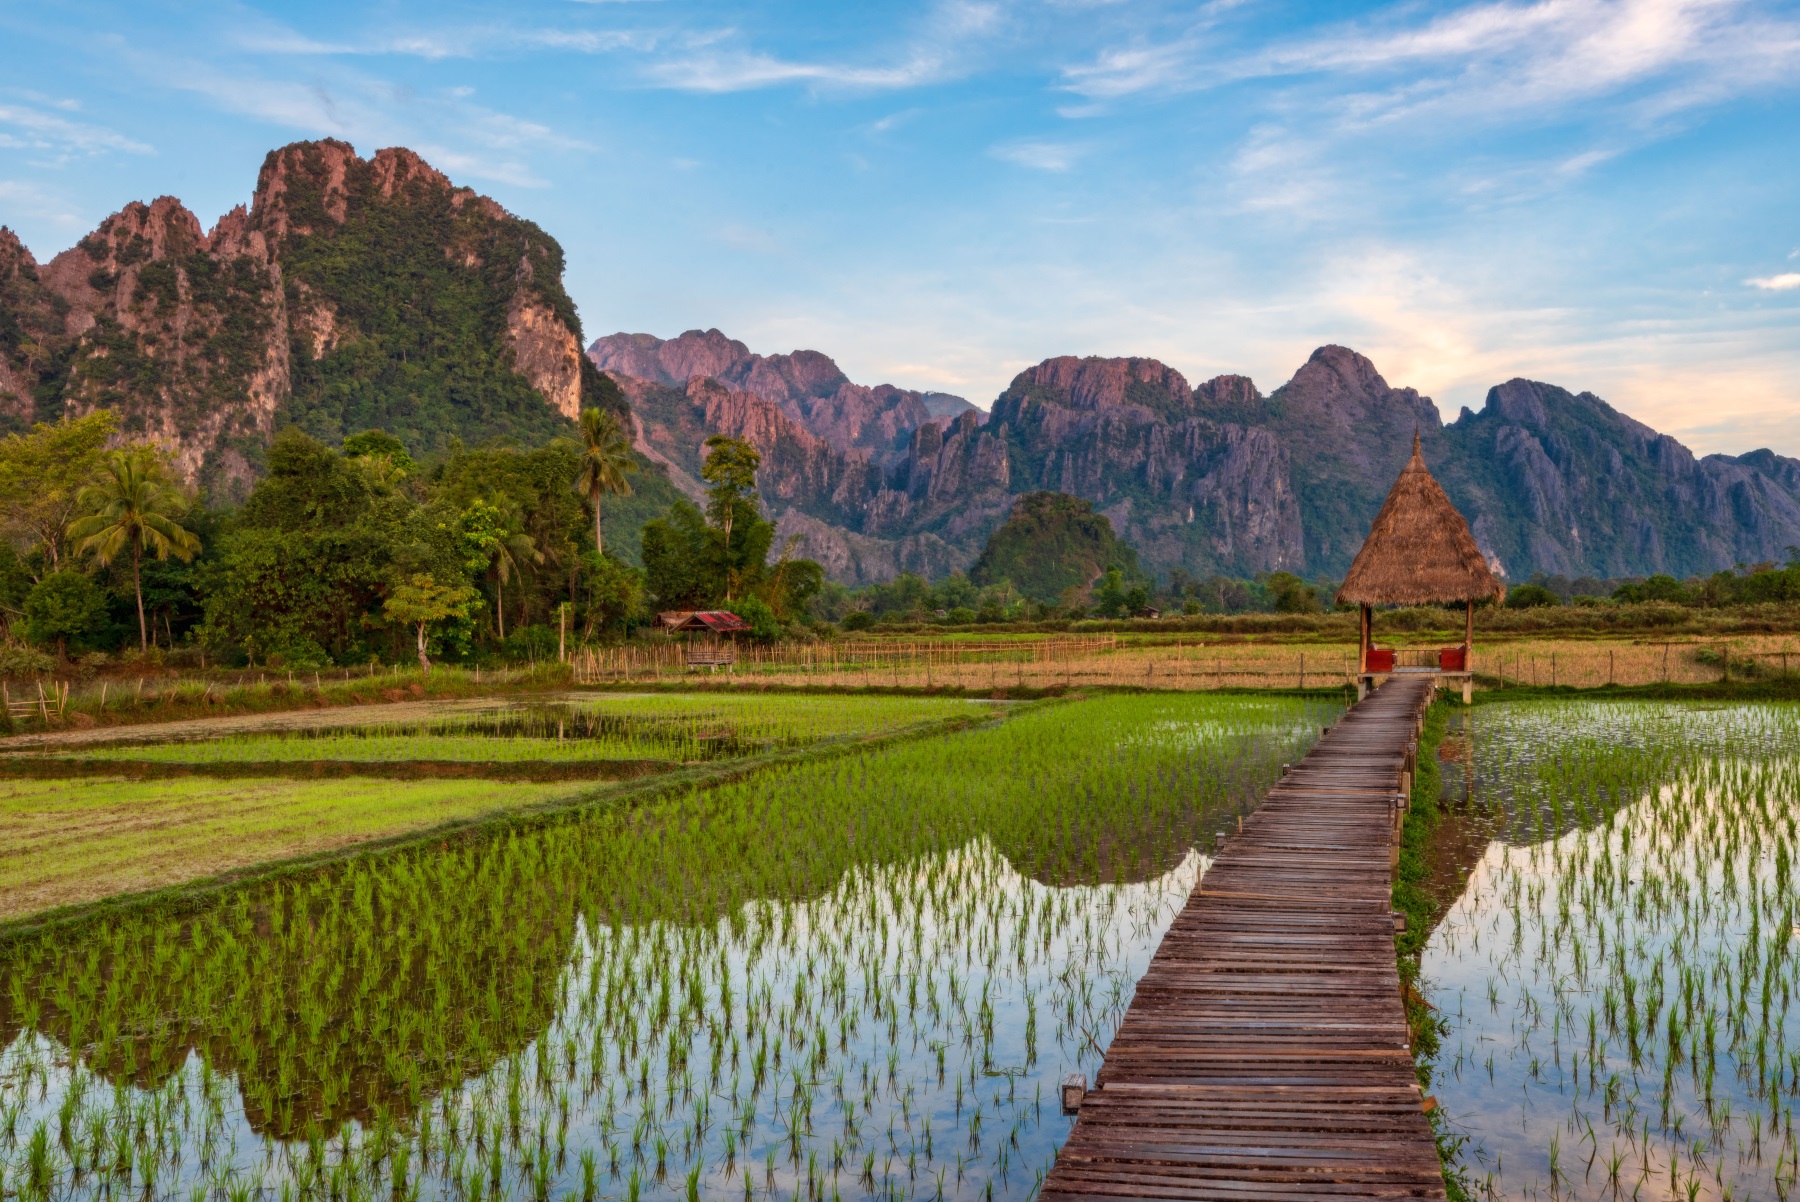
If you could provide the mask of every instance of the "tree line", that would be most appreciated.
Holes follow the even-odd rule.
[[[854,590],[826,580],[821,566],[779,546],[755,487],[761,457],[748,442],[716,435],[706,442],[702,504],[680,497],[636,453],[616,412],[583,410],[574,433],[531,448],[451,445],[422,463],[392,434],[370,429],[332,446],[290,426],[267,448],[267,473],[239,506],[203,506],[163,447],[124,439],[114,414],[101,411],[0,438],[0,674],[41,671],[73,658],[97,667],[113,659],[305,667],[440,657],[466,662],[554,658],[561,643],[623,638],[653,622],[659,610],[725,608],[742,616],[760,639],[900,624],[962,625],[1206,613],[1319,613],[1331,608],[1332,584],[1275,571],[1250,579],[1149,575],[1086,502],[1046,494],[1025,496],[970,570],[932,582],[913,574]],[[1767,562],[1680,581],[1668,576],[1608,581],[1539,576],[1510,588],[1508,608],[1662,602],[1705,607],[1800,601],[1800,547],[1785,566]],[[647,475],[662,512],[608,534],[607,512],[628,504]],[[636,563],[618,548],[635,537]]]
[[[656,609],[729,606],[767,639],[806,615],[825,578],[819,564],[773,552],[774,534],[755,489],[758,452],[741,440],[715,436],[707,442],[705,510],[682,498],[641,528],[641,567],[607,545],[608,502],[630,496],[642,463],[613,411],[584,410],[573,437],[558,437],[537,448],[452,446],[422,464],[393,435],[370,429],[332,446],[290,426],[275,436],[266,452],[267,473],[239,506],[212,508],[200,504],[167,451],[154,443],[122,441],[116,416],[103,410],[0,439],[0,672],[47,669],[56,659],[158,661],[173,657],[218,664],[305,667],[440,657],[467,662],[555,657],[561,642],[619,637],[654,620]]]

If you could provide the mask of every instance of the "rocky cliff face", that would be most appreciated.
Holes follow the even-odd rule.
[[[8,407],[19,423],[104,408],[115,410],[126,435],[162,441],[172,448],[185,475],[227,486],[248,482],[251,459],[273,431],[275,412],[288,393],[289,377],[285,297],[267,239],[248,226],[242,209],[225,217],[210,235],[181,203],[165,196],[149,204],[131,203],[37,272],[61,322],[41,322],[40,353],[29,386],[30,402]]]
[[[422,451],[455,436],[474,441],[499,432],[544,438],[578,413],[583,395],[579,326],[563,286],[561,249],[536,227],[449,180],[409,150],[388,148],[363,161],[346,143],[328,140],[284,146],[265,159],[251,206],[226,213],[210,232],[174,197],[127,205],[81,242],[40,267],[8,231],[0,230],[0,420],[16,426],[105,407],[116,410],[127,433],[168,443],[186,474],[224,498],[245,492],[275,425],[291,420],[328,439],[380,425]]]
[[[782,531],[838,579],[858,584],[908,570],[934,574],[967,566],[1019,493],[1048,488],[1090,500],[1154,570],[1243,575],[1280,569],[1327,577],[1344,571],[1419,432],[1430,463],[1495,563],[1515,580],[1539,570],[1570,575],[1687,574],[1781,556],[1800,539],[1800,462],[1767,452],[1697,459],[1677,442],[1619,414],[1597,398],[1519,379],[1494,388],[1483,411],[1444,425],[1432,400],[1387,382],[1367,358],[1341,346],[1320,347],[1286,384],[1265,395],[1243,376],[1223,376],[1192,386],[1178,372],[1154,360],[1056,357],[1019,374],[985,419],[977,411],[921,419],[911,406],[890,405],[896,430],[913,423],[898,450],[846,435],[809,400],[860,396],[825,357],[809,351],[764,359],[711,330],[668,341],[626,334],[596,343],[596,359],[624,380],[648,447],[697,473],[701,440],[714,429],[750,438],[766,455],[762,486]]]
[[[973,407],[961,399],[937,393],[936,414],[924,394],[885,385],[868,387],[851,383],[830,357],[804,349],[785,355],[764,356],[750,352],[744,344],[715,330],[690,331],[667,341],[645,334],[617,334],[596,340],[588,349],[589,358],[603,371],[679,388],[694,376],[703,376],[774,403],[789,417],[842,452],[863,449],[879,457],[902,449],[910,433],[932,417]]]
[[[1763,450],[1737,457],[1718,455],[1697,458],[1677,441],[1624,416],[1590,393],[1575,395],[1551,385],[1516,379],[1491,389],[1481,413],[1466,411],[1442,432],[1447,446],[1446,486],[1471,515],[1483,544],[1515,578],[1537,570],[1568,575],[1620,576],[1662,572],[1682,576],[1766,560],[1783,560],[1788,546],[1800,542],[1800,463]]]

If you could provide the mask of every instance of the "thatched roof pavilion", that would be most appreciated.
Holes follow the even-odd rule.
[[[1361,606],[1360,661],[1363,676],[1394,670],[1391,651],[1371,662],[1371,610],[1374,605],[1413,605],[1464,602],[1467,608],[1465,639],[1459,655],[1449,650],[1440,653],[1440,670],[1468,673],[1474,602],[1484,599],[1504,600],[1505,587],[1492,571],[1465,521],[1424,464],[1419,436],[1415,433],[1412,455],[1396,481],[1336,595],[1338,601]]]

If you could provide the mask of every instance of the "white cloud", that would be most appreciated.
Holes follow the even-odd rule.
[[[93,154],[105,151],[119,151],[138,154],[154,154],[152,146],[104,127],[80,122],[25,106],[0,104],[0,126],[11,128],[13,134],[0,133],[11,147],[45,150],[67,154],[74,153]]]
[[[0,179],[0,200],[13,223],[24,216],[53,227],[72,237],[85,232],[93,226],[91,220],[74,212],[63,198],[32,182]],[[53,254],[63,249],[63,244],[48,248],[40,247],[33,248],[33,254],[44,262]]]
[[[858,66],[790,61],[755,52],[706,50],[651,65],[644,74],[653,83],[670,89],[706,93],[728,93],[789,84],[815,84],[854,90],[891,90],[917,86],[939,79],[942,63],[938,58],[918,55],[905,62],[887,66]]]
[[[1790,272],[1765,277],[1746,279],[1744,284],[1767,291],[1786,291],[1800,288],[1800,273]]]
[[[891,91],[933,84],[958,76],[973,46],[1003,25],[1004,11],[1000,4],[968,0],[938,0],[910,38],[902,39],[899,51],[885,62],[859,63],[797,60],[734,46],[739,31],[730,28],[689,34],[678,52],[647,67],[643,77],[654,86],[703,93],[726,93],[797,84],[842,91]]]
[[[1129,47],[1102,51],[1091,64],[1065,68],[1064,75],[1068,89],[1096,100],[1112,99],[1147,91],[1180,90],[1190,82],[1199,45],[1196,41],[1184,40],[1157,46],[1135,44]]]
[[[1071,169],[1086,151],[1086,147],[1073,143],[1030,140],[1002,144],[989,149],[990,156],[1002,161],[1037,170],[1053,172],[1063,172]]]
[[[654,36],[625,30],[593,30],[477,25],[377,34],[329,41],[313,38],[274,22],[261,22],[237,30],[231,38],[235,47],[253,53],[292,57],[400,56],[434,60],[478,57],[496,50],[527,49],[567,50],[582,53],[602,53],[631,48],[645,49],[654,43]]]
[[[313,136],[338,136],[367,149],[397,145],[409,146],[458,180],[477,179],[535,188],[547,185],[522,157],[536,150],[573,151],[592,149],[587,143],[564,135],[543,124],[469,103],[463,98],[418,96],[379,79],[340,69],[329,78],[305,82],[272,78],[269,74],[225,73],[204,63],[143,60],[139,65],[164,85],[203,96],[219,108]]]
[[[1389,90],[1357,94],[1351,114],[1367,122],[1447,106],[1493,119],[1511,112],[1561,106],[1600,95],[1620,94],[1641,120],[1652,120],[1761,87],[1789,85],[1800,66],[1800,23],[1759,14],[1744,0],[1539,0],[1473,4],[1416,25],[1398,24],[1405,16],[1354,23],[1245,54],[1227,55],[1210,40],[1192,32],[1152,46],[1141,41],[1100,51],[1090,62],[1064,68],[1064,87],[1095,99],[1198,90],[1250,79],[1315,77],[1349,79],[1398,72],[1407,77]]]

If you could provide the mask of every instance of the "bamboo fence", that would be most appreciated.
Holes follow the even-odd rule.
[[[1121,686],[1185,690],[1228,688],[1332,688],[1355,683],[1355,644],[1208,643],[1203,640],[1150,641],[1104,636],[979,642],[950,640],[853,640],[736,647],[728,657],[702,653],[690,664],[688,649],[676,643],[578,649],[571,659],[576,684],[677,682],[695,678],[734,684],[860,688],[951,689],[970,691]],[[1776,678],[1800,673],[1800,639],[1771,635],[1718,640],[1578,641],[1547,639],[1477,645],[1472,658],[1477,687],[1640,685]],[[1401,649],[1401,665],[1435,663],[1435,646]]]

